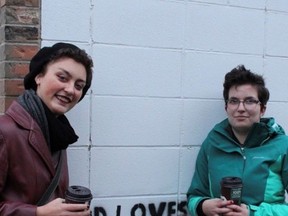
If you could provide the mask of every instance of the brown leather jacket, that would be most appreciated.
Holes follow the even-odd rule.
[[[55,168],[57,165],[58,161],[53,159],[50,152],[44,137],[39,126],[29,114],[18,102],[14,101],[3,116],[0,116],[0,215],[6,216],[10,215],[17,216],[32,216],[36,215],[36,204],[49,185],[55,173]],[[68,172],[66,151],[62,151],[63,160],[60,181],[58,186],[51,199],[58,197],[64,197],[64,193],[68,185]]]

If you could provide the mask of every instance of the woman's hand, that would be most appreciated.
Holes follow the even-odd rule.
[[[227,208],[231,209],[233,211],[225,214],[222,215],[225,216],[249,216],[249,210],[245,204],[241,204],[240,206],[232,204],[232,205],[227,206]]]
[[[218,199],[220,198],[216,198],[214,199],[208,199],[204,201],[202,205],[202,209],[205,215],[210,216],[216,216],[225,215],[228,213],[232,212],[233,210],[227,207],[233,203],[233,201]]]
[[[86,204],[71,204],[65,203],[65,200],[60,198],[56,198],[58,199],[53,200],[45,205],[37,207],[36,214],[38,216],[90,216],[91,211],[90,210],[88,205]]]

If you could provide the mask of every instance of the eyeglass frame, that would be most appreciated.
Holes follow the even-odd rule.
[[[230,108],[234,109],[238,109],[240,105],[240,103],[242,103],[245,109],[250,110],[256,108],[257,104],[263,104],[260,102],[261,101],[254,98],[249,98],[251,97],[246,98],[243,100],[237,99],[239,98],[233,98],[233,97],[225,101],[227,106],[231,105],[230,106]],[[237,100],[237,104],[235,103],[235,104],[231,104],[231,100],[235,100],[233,101],[236,102]],[[252,108],[248,108],[247,109],[247,104],[248,106],[249,107],[250,104],[252,106],[256,106]],[[249,100],[251,102],[249,105]],[[247,103],[248,100],[248,104]],[[233,107],[234,106],[236,107]]]

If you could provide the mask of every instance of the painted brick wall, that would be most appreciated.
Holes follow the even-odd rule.
[[[20,1],[10,0],[0,0],[1,13],[0,22],[0,114],[4,112],[15,98],[23,91],[22,79],[27,72],[29,61],[39,48],[39,25],[40,21],[39,6],[39,0],[24,0]]]
[[[91,90],[80,104],[68,116],[80,136],[79,141],[69,149],[69,159],[71,183],[85,185],[92,189],[94,197],[92,204],[93,215],[103,216],[152,215],[175,215],[185,215],[181,203],[177,214],[177,204],[183,201],[193,173],[195,159],[201,143],[212,126],[225,117],[224,106],[222,99],[222,84],[224,74],[240,63],[248,68],[265,76],[267,85],[271,92],[271,97],[266,116],[273,116],[288,131],[288,93],[287,77],[288,55],[288,4],[286,0],[239,1],[235,0],[174,0],[136,0],[48,0],[42,2],[41,40],[43,46],[59,41],[72,42],[88,51],[93,57],[95,64],[93,85]]]

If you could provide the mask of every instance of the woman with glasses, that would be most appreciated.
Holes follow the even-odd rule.
[[[288,205],[285,201],[285,190],[288,191],[288,138],[281,126],[277,124],[273,118],[263,118],[269,98],[269,92],[265,85],[263,77],[248,70],[241,64],[225,75],[224,88],[223,93],[227,118],[214,127],[203,142],[197,158],[195,172],[189,189],[187,193],[188,203],[188,210],[192,216],[249,216],[281,216],[288,215]],[[241,178],[243,187],[241,197],[241,203],[237,204],[230,200],[222,199],[220,183],[222,178],[231,176]]]

